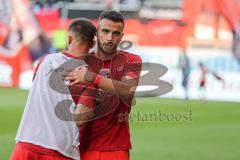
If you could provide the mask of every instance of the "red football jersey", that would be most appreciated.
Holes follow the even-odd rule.
[[[91,97],[91,95],[96,95],[97,91],[95,84],[84,84],[80,83],[72,86],[69,86],[69,89],[72,96],[73,100],[75,103],[76,104],[81,104],[92,108],[93,106],[94,108],[94,96]],[[97,73],[102,66],[103,65],[101,60],[92,55],[87,55],[78,57],[74,57],[74,56],[66,52],[62,53],[67,57],[72,58],[77,58],[84,59],[90,70]]]
[[[103,150],[107,151],[116,150],[127,150],[131,148],[130,136],[128,119],[122,120],[121,117],[123,115],[127,115],[127,118],[130,111],[130,107],[127,102],[125,102],[118,97],[112,95],[108,95],[103,99],[102,105],[108,106],[109,112],[104,112],[105,114],[90,122],[85,127],[80,130],[80,150]],[[141,68],[141,59],[139,56],[122,51],[120,51],[119,54],[114,55],[112,59],[104,62],[104,67],[100,69],[99,74],[106,77],[116,80],[121,80],[125,76],[129,76],[137,80],[139,79]]]

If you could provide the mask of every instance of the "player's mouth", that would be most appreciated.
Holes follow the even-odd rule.
[[[115,48],[116,46],[116,44],[112,43],[108,43],[104,44],[106,47],[111,48]]]

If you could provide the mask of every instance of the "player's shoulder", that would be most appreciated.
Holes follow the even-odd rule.
[[[41,65],[41,68],[47,66],[54,61],[59,62],[60,62],[64,59],[64,55],[60,52],[58,52],[56,53],[46,54],[44,55],[37,61],[36,62],[37,65],[35,66],[40,67]]]
[[[64,57],[64,54],[61,52],[57,52],[55,53],[51,53],[46,55],[46,58],[51,59],[55,59],[59,58]]]
[[[142,61],[140,56],[136,54],[121,50],[119,52],[127,57],[128,61],[131,61],[129,62],[134,61],[141,62]]]
[[[43,57],[46,64],[46,62],[56,61],[60,61],[64,59],[67,59],[65,60],[70,59],[68,57],[64,56],[64,54],[60,52],[55,52],[57,53],[52,53],[48,54]]]

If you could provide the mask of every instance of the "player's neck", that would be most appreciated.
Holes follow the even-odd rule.
[[[118,52],[110,54],[102,51],[102,50],[98,48],[97,51],[96,56],[101,59],[101,60],[106,61],[111,59],[113,55],[114,55]]]
[[[77,49],[73,49],[69,48],[67,51],[67,52],[75,57],[79,57],[80,56],[85,55],[89,52],[84,49],[79,48]]]

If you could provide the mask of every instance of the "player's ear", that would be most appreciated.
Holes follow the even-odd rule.
[[[100,29],[98,25],[96,28],[96,38],[98,35],[98,31],[99,33]]]
[[[124,35],[124,33],[122,31],[121,40]]]
[[[72,36],[70,34],[68,37],[68,47],[72,42]]]

